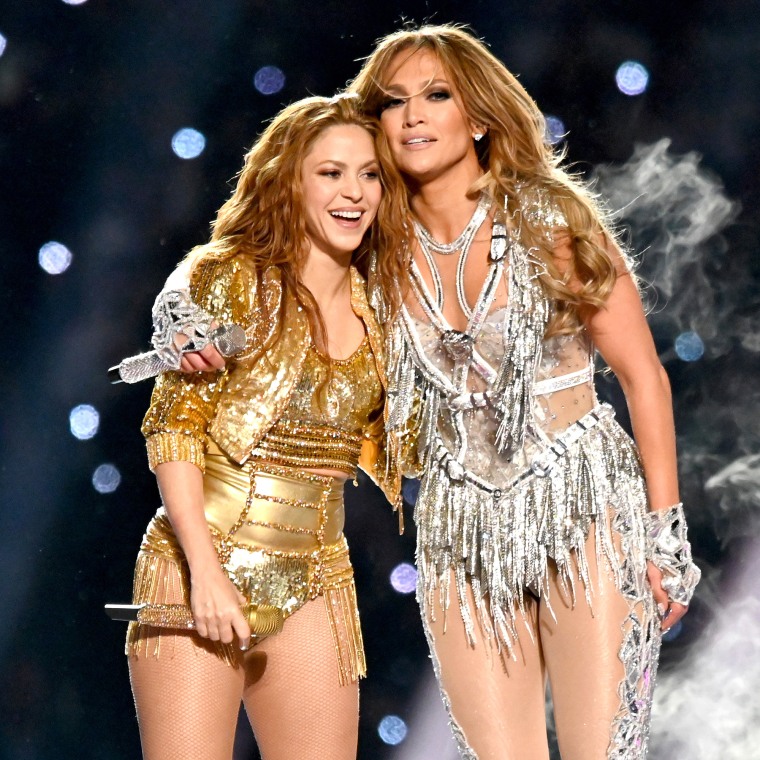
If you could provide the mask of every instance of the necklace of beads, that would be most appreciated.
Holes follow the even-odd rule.
[[[481,193],[477,206],[470,220],[457,238],[450,243],[439,243],[421,223],[414,221],[414,229],[421,244],[430,251],[444,255],[450,255],[457,251],[465,252],[470,246],[477,231],[485,219],[491,207],[491,201],[486,193]]]
[[[458,299],[461,307],[468,318],[473,314],[467,303],[464,292],[463,276],[464,268],[475,235],[487,216],[492,204],[486,193],[482,193],[479,202],[471,219],[463,231],[456,240],[449,244],[442,244],[435,240],[421,224],[415,222],[415,229],[421,249],[432,275],[436,302],[439,308],[443,309],[443,290],[440,274],[432,255],[433,251],[448,256],[456,250],[462,250],[458,263],[456,278],[456,287]]]

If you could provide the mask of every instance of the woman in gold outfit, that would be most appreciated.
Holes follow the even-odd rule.
[[[133,622],[128,633],[127,652],[144,756],[149,760],[230,760],[239,705],[243,701],[264,760],[351,759],[357,755],[358,679],[366,671],[352,573],[343,532],[343,484],[354,475],[363,443],[370,445],[381,431],[385,376],[380,351],[382,337],[367,302],[362,270],[367,250],[398,250],[403,241],[403,192],[383,155],[384,143],[375,121],[359,114],[351,97],[305,99],[280,112],[247,155],[234,193],[218,212],[210,242],[192,251],[181,268],[190,282],[190,291],[169,293],[175,310],[191,298],[216,323],[241,325],[246,333],[246,346],[221,373],[164,373],[158,380],[142,427],[163,505],[149,525],[136,564],[133,602],[168,612],[180,604],[191,609],[195,630],[181,630]],[[383,282],[398,280],[397,261],[379,259]],[[241,608],[252,603],[255,613],[247,618]],[[281,627],[274,636],[254,635]]]

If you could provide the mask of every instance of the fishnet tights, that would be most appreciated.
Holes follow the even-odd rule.
[[[451,705],[451,713],[472,753],[466,756],[483,760],[549,760],[545,710],[545,679],[549,675],[558,740],[563,760],[602,760],[607,757],[612,723],[621,703],[617,691],[625,672],[618,655],[622,640],[622,626],[631,609],[605,567],[598,568],[595,561],[595,544],[592,530],[587,545],[593,594],[593,615],[583,596],[582,586],[578,584],[576,602],[559,586],[556,570],[550,576],[553,619],[545,604],[527,597],[525,626],[519,623],[515,662],[479,640],[475,648],[469,646],[457,604],[451,604],[444,632],[443,614],[436,602],[434,623],[427,608],[425,612],[429,642],[439,663],[442,688]],[[476,608],[470,591],[470,604]]]
[[[318,757],[333,760],[355,760],[357,749],[358,719],[358,686],[355,682],[341,688],[332,631],[322,597],[307,603],[286,621],[282,633],[261,642],[246,653],[237,654],[237,667],[228,666],[211,645],[192,632],[179,632],[169,637],[164,630],[158,657],[129,657],[129,667],[145,760],[231,760],[236,720],[241,699],[245,705],[263,760],[313,760]]]

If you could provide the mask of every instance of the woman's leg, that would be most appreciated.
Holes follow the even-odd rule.
[[[462,757],[481,760],[549,760],[545,715],[545,687],[544,666],[539,647],[531,639],[526,624],[535,634],[537,621],[537,602],[526,596],[526,623],[518,616],[518,640],[514,647],[515,660],[496,650],[495,642],[486,642],[479,631],[476,646],[469,645],[458,604],[453,600],[445,619],[437,598],[432,609],[423,608],[423,621],[433,657],[440,686]],[[468,586],[469,603],[474,611],[475,605],[471,590]]]
[[[320,597],[308,602],[288,619],[280,633],[259,643],[245,657],[246,678],[243,699],[263,760],[313,760],[318,757],[333,760],[356,760],[358,729],[358,683],[353,682],[341,687],[335,644],[324,598]]]
[[[540,637],[551,687],[558,741],[563,760],[602,760],[613,757],[634,760],[645,757],[646,732],[659,640],[653,600],[642,578],[646,568],[642,559],[634,560],[621,546],[620,535],[616,536],[616,550],[621,554],[624,576],[632,579],[625,595],[619,589],[604,559],[597,565],[595,536],[593,529],[586,543],[592,594],[592,608],[587,603],[582,584],[577,578],[577,566],[572,568],[576,578],[576,599],[559,581],[556,567],[550,570],[550,602],[556,621],[545,603],[540,604],[539,619]]]
[[[163,630],[161,650],[158,656],[128,657],[131,682],[137,711],[144,760],[231,760],[237,716],[243,689],[243,670],[229,665],[214,648],[194,633],[179,632],[170,640]]]
[[[136,706],[144,760],[231,760],[236,722],[243,690],[244,674],[233,647],[222,648],[192,632],[130,624],[127,647],[130,678]],[[170,604],[188,604],[186,573],[178,561],[162,556],[141,552],[138,557],[135,576],[135,604],[146,601]]]

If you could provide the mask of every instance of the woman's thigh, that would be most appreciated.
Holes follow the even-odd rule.
[[[159,655],[133,656],[128,657],[130,676],[138,717],[144,760],[231,760],[235,729],[244,683],[243,668],[232,666],[218,654],[214,646],[193,633],[181,632],[169,637],[164,630]]]
[[[574,558],[575,595],[560,582],[555,567],[549,573],[551,611],[546,604],[540,604],[539,623],[540,638],[550,682],[559,745],[563,760],[600,760],[607,758],[616,722],[626,711],[622,694],[626,670],[621,654],[625,636],[628,662],[628,680],[642,680],[641,684],[631,683],[629,688],[639,693],[639,720],[648,720],[648,701],[651,695],[646,672],[651,665],[652,644],[644,633],[654,608],[647,589],[639,600],[624,597],[604,557],[597,562],[596,542],[593,529],[586,543],[592,604],[587,603],[584,586],[578,578],[577,558]],[[618,540],[614,549],[620,554],[621,548]]]
[[[263,760],[312,760],[317,757],[333,760],[355,760],[357,751],[358,723],[358,685],[355,681],[341,687],[335,641],[324,598],[320,597],[307,603],[287,620],[280,633],[258,644],[245,655],[246,680],[243,699]]]
[[[434,603],[424,603],[423,621],[436,668],[442,693],[462,756],[482,760],[548,760],[545,714],[544,666],[536,635],[537,605],[532,598],[526,598],[526,618],[517,612],[518,641],[514,643],[513,658],[506,651],[498,652],[495,642],[484,639],[481,630],[477,631],[477,643],[472,647],[467,638],[459,606],[454,595],[449,609],[445,615],[436,596]],[[468,586],[468,601],[472,610],[476,609],[471,590]]]

